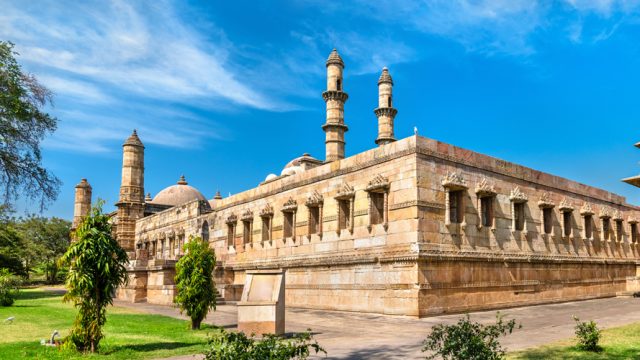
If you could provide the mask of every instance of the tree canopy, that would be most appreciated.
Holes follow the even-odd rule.
[[[39,202],[40,209],[44,209],[47,203],[56,199],[59,190],[60,180],[42,166],[40,143],[48,133],[52,133],[57,128],[57,119],[42,110],[48,104],[52,104],[52,92],[39,83],[35,76],[25,73],[16,59],[17,54],[13,49],[14,45],[10,42],[0,41],[0,199],[0,203],[10,204],[20,196]]]

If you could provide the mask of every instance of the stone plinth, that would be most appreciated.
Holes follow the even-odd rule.
[[[259,335],[268,333],[273,334],[280,335],[284,334],[285,328],[285,274],[283,270],[255,270],[257,271],[246,271],[246,280],[241,300],[238,304],[238,330],[243,332],[248,335],[255,334]]]

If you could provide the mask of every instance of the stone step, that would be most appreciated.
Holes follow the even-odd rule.
[[[628,291],[621,291],[623,292],[618,292],[616,293],[616,297],[640,297],[640,292]]]

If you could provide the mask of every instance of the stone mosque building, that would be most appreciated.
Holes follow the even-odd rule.
[[[345,134],[348,130],[343,111],[348,97],[343,76],[344,62],[334,49],[327,61],[327,88],[322,94],[326,104],[326,122],[322,125],[326,138],[325,160],[316,159],[306,154],[287,163],[279,176],[271,175],[255,188],[224,198],[208,199],[182,177],[152,198],[144,193],[144,145],[135,131],[123,144],[122,184],[113,220],[117,241],[130,254],[129,285],[118,290],[118,297],[131,301],[170,305],[175,294],[175,264],[182,254],[182,245],[192,237],[203,237],[215,251],[218,261],[214,276],[220,294],[227,302],[240,299],[247,269],[286,269],[286,305],[291,307],[353,311],[416,316],[615,296],[621,293],[640,290],[638,228],[640,209],[616,194],[417,135],[396,141],[394,133],[393,79],[385,67],[378,81],[378,106],[374,111],[378,121],[377,147],[345,159]],[[74,225],[87,213],[91,203],[91,187],[85,179],[76,188]]]

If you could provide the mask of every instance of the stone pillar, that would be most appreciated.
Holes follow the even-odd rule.
[[[378,119],[378,136],[375,142],[381,146],[396,141],[394,134],[394,119],[398,111],[393,107],[392,100],[393,102],[392,93],[393,81],[386,67],[384,67],[378,82],[379,98],[379,105],[374,111]]]
[[[326,104],[326,122],[322,127],[326,135],[326,157],[325,162],[331,162],[345,158],[345,146],[344,133],[349,129],[344,123],[344,104],[348,98],[348,94],[343,91],[343,75],[344,63],[335,48],[331,53],[326,63],[327,71],[327,90],[322,94]]]
[[[76,229],[79,224],[81,223],[83,218],[90,212],[91,208],[92,192],[92,188],[86,179],[82,178],[80,183],[76,185],[75,190],[74,213],[73,221],[72,226],[72,231]]]
[[[123,155],[122,178],[120,190],[119,200],[116,204],[117,208],[117,229],[116,234],[117,240],[121,247],[130,254],[131,259],[135,258],[134,248],[135,236],[135,222],[144,216],[144,145],[140,140],[135,130],[134,130],[131,136],[127,139],[123,145]]]

